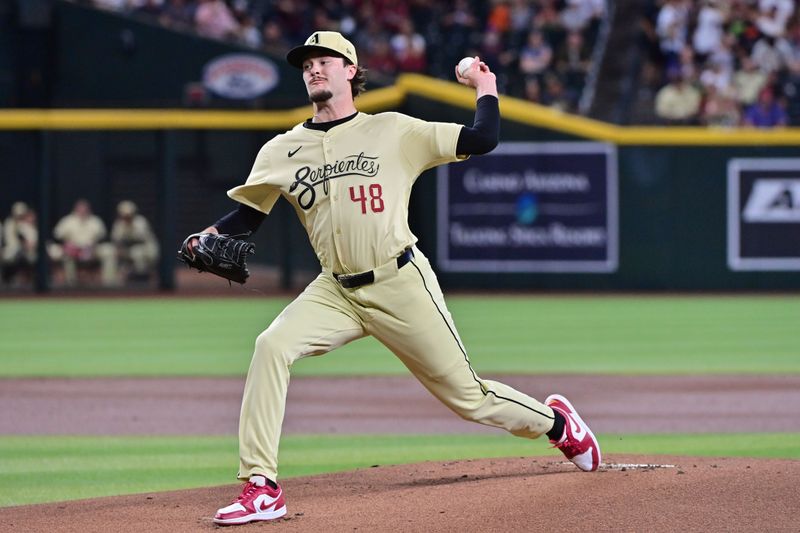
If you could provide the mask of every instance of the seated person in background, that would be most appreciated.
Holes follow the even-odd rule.
[[[15,202],[12,206],[10,214],[3,227],[2,276],[4,282],[10,283],[18,273],[31,273],[37,259],[38,232],[35,213],[23,202]]]
[[[59,261],[63,263],[65,283],[69,286],[76,285],[78,267],[93,268],[99,264],[101,271],[101,283],[106,286],[112,286],[118,283],[116,271],[116,259],[113,244],[100,242],[107,236],[107,230],[101,219],[92,213],[90,205],[86,199],[79,199],[74,206],[72,212],[61,219],[54,229],[54,238],[59,242],[49,245],[49,254],[54,261]]]
[[[145,217],[137,213],[137,205],[130,201],[124,200],[117,205],[117,217],[113,224],[111,234],[111,240],[116,248],[117,257],[120,263],[130,265],[131,269],[130,279],[148,279],[156,263],[159,254],[158,243]]]
[[[671,69],[668,74],[670,82],[657,92],[655,102],[656,115],[667,125],[686,125],[695,124],[699,115],[702,98],[701,92],[685,79],[679,69]]]
[[[769,128],[786,126],[788,122],[788,116],[785,108],[782,102],[776,98],[772,88],[768,87],[764,87],[759,93],[757,102],[746,108],[743,121],[745,125],[760,128]]]

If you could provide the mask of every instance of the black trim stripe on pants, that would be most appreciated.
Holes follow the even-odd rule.
[[[549,419],[554,420],[554,417],[541,412],[516,400],[499,395],[493,391],[485,388],[482,382],[478,379],[476,374],[470,363],[469,359],[464,348],[441,310],[437,304],[425,281],[424,276],[414,260],[409,261],[420,275],[424,288],[429,295],[435,307],[442,318],[464,357],[474,381],[478,384],[484,396],[491,394],[500,399],[514,403],[534,412]]]

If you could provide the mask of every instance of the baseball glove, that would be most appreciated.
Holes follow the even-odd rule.
[[[220,235],[212,233],[194,233],[185,239],[178,253],[178,259],[201,272],[209,272],[228,280],[243,284],[249,276],[246,261],[247,256],[255,252],[255,244],[235,238],[239,236]],[[198,244],[191,251],[189,246],[191,241],[198,238]]]

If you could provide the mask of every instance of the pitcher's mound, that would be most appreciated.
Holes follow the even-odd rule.
[[[560,459],[531,457],[426,463],[397,466],[380,466],[343,473],[282,480],[289,511],[284,519],[233,527],[225,531],[395,532],[624,531],[800,531],[798,488],[800,484],[800,461],[723,458],[612,455],[604,458],[604,466],[597,473],[584,473]],[[207,531],[217,528],[210,519],[216,509],[229,503],[238,493],[238,485],[0,509],[0,530],[35,532],[72,531],[158,532]]]

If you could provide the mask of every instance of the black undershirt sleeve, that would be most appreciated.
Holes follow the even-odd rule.
[[[232,235],[237,235],[254,233],[260,226],[267,215],[260,211],[240,203],[237,208],[221,218],[213,224],[221,234]]]
[[[464,126],[460,131],[455,154],[462,155],[478,155],[488,153],[496,147],[499,141],[499,133],[500,119],[498,98],[492,95],[486,95],[477,100],[474,123],[472,127]]]

